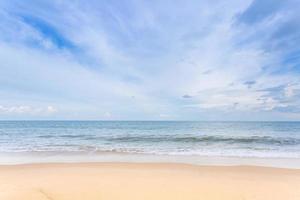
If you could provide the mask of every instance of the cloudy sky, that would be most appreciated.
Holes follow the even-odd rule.
[[[12,0],[0,0],[0,119],[74,119],[125,120],[300,120],[300,0],[199,0],[177,1],[107,0],[75,1],[51,0],[30,0],[26,1]]]

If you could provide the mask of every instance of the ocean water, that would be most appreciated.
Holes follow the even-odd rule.
[[[161,155],[186,155],[238,157],[279,158],[300,158],[300,122],[185,122],[151,121],[40,121],[0,121],[0,154],[25,152],[28,153],[40,152],[73,153],[87,153],[89,154],[107,152],[130,153]]]

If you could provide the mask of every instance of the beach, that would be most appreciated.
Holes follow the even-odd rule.
[[[300,200],[300,122],[175,122],[163,121],[157,122],[145,121],[0,121],[0,200],[136,200],[261,200]]]
[[[220,1],[200,0],[188,1],[104,0],[100,1],[34,0],[0,0],[0,200],[300,200],[300,0],[239,0]]]
[[[246,166],[200,166],[187,164],[165,163],[120,163],[114,162],[112,163],[53,163],[13,165],[0,165],[0,200],[7,200],[97,200],[101,199],[108,200],[161,199],[185,199],[190,200],[194,199],[217,200],[249,200],[247,199],[264,200],[268,199],[277,200],[296,200],[300,199],[300,169],[287,169],[266,167]]]

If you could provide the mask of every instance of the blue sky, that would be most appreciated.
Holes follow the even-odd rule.
[[[87,1],[37,0],[22,1],[14,0],[1,0],[0,8],[0,119],[53,119],[146,120],[300,120],[300,2],[296,0],[227,0],[164,1],[118,0]]]

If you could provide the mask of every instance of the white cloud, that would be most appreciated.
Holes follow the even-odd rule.
[[[34,107],[25,105],[11,106],[6,106],[0,105],[0,114],[9,114],[26,115],[37,115],[52,114],[58,111],[57,108],[53,107],[54,106],[40,107]]]
[[[295,94],[295,90],[300,90],[300,84],[287,84],[287,85],[284,89],[284,93],[287,98],[290,98],[294,96]]]
[[[109,112],[105,112],[104,114],[104,118],[111,119],[113,115]]]
[[[58,111],[55,107],[51,106],[47,106],[47,110],[46,108],[47,113],[51,113],[50,114],[54,113]]]

